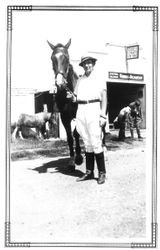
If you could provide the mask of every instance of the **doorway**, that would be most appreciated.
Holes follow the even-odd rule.
[[[145,92],[145,85],[143,84],[124,83],[114,82],[107,82],[108,102],[109,123],[109,124],[113,124],[113,122],[116,117],[119,113],[120,110],[124,107],[130,105],[128,104],[134,101],[138,98],[141,100],[143,117],[143,121],[141,125],[142,128],[145,128],[146,114],[146,104],[145,99],[146,101]]]

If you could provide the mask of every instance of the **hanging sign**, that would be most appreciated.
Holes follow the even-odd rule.
[[[143,81],[144,79],[144,75],[142,74],[124,73],[116,72],[109,72],[109,78],[112,79],[119,79],[126,80],[139,81]]]
[[[127,46],[126,49],[126,58],[127,60],[134,59],[140,58],[139,57],[139,45],[134,45],[132,46]]]

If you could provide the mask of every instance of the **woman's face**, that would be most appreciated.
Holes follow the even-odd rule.
[[[88,60],[83,63],[83,67],[86,75],[89,76],[92,71],[93,71],[94,65],[93,61],[89,59],[90,60]]]

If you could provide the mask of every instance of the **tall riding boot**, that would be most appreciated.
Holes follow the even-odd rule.
[[[81,177],[76,180],[78,181],[82,181],[92,179],[94,178],[94,172],[93,174],[94,168],[94,154],[93,152],[89,153],[87,152],[85,153],[86,159],[86,173]]]
[[[106,176],[105,163],[104,158],[104,154],[102,151],[101,153],[95,154],[97,166],[99,174],[98,181],[97,180],[98,184],[103,184],[105,182]]]
[[[131,136],[132,140],[134,137],[134,133],[133,129],[130,129]]]

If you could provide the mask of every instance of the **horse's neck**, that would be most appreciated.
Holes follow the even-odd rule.
[[[69,70],[67,78],[68,86],[71,91],[74,91],[77,81],[78,77],[76,73],[73,69],[73,67],[70,63]]]

